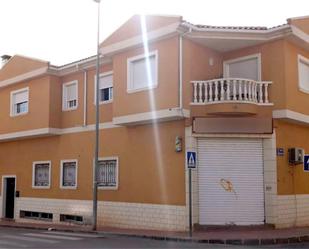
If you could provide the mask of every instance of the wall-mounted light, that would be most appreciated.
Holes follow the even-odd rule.
[[[182,137],[180,136],[176,136],[175,141],[175,151],[177,152],[181,152],[182,150]]]

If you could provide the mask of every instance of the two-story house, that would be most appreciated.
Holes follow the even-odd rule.
[[[101,43],[100,78],[100,161],[97,180],[99,184],[98,225],[134,228],[172,230],[188,230],[188,171],[186,167],[186,150],[197,151],[197,169],[193,170],[192,183],[193,223],[201,225],[251,225],[272,224],[278,227],[309,225],[309,174],[302,165],[302,152],[309,153],[309,17],[291,18],[286,24],[271,28],[257,27],[237,27],[194,25],[177,16],[134,16]],[[95,56],[57,67],[48,62],[16,55],[9,59],[0,71],[0,169],[1,181],[0,216],[23,222],[46,222],[59,223],[74,222],[84,224],[91,224],[92,210],[92,194],[95,130]]]

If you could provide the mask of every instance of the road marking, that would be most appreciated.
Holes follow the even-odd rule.
[[[26,233],[22,235],[33,237],[36,237],[55,239],[68,240],[72,240],[73,242],[73,240],[77,241],[78,240],[82,240],[82,238],[73,237],[65,236],[56,235],[42,234],[28,233]]]
[[[85,234],[80,233],[68,232],[54,232],[50,231],[52,232],[44,232],[42,233],[47,234],[64,235],[62,236],[66,235],[85,238],[98,238],[102,236],[98,235],[90,234],[85,233]]]
[[[4,236],[2,236],[2,238],[6,238],[18,240],[27,241],[34,242],[51,243],[58,243],[57,241],[45,239],[37,238],[26,237],[22,236],[6,235]]]

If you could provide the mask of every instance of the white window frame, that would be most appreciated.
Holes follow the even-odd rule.
[[[76,159],[67,159],[65,160],[61,160],[60,163],[60,188],[63,189],[77,189],[77,183],[78,185],[77,181],[78,171],[78,160]],[[76,165],[75,170],[76,168],[75,173],[75,186],[64,186],[63,183],[63,164],[68,162],[75,162]]]
[[[13,117],[18,116],[25,115],[29,113],[29,87],[24,87],[26,88],[22,88],[17,90],[11,91],[10,96],[10,116]],[[27,112],[17,113],[15,113],[15,102],[13,101],[14,95],[15,95],[21,92],[25,92],[26,90],[28,93],[28,105]]]
[[[158,84],[158,77],[159,73],[158,64],[159,57],[158,56],[158,50],[156,50],[148,53],[148,56],[144,53],[127,59],[127,91],[128,93],[132,93],[149,90],[152,89],[157,88]],[[133,85],[134,85],[133,80],[133,76],[132,72],[131,67],[134,62],[139,60],[144,59],[147,57],[150,57],[154,55],[155,57],[155,78],[152,86],[148,86],[140,88],[134,88]]]
[[[101,101],[99,98],[99,105],[104,104],[108,104],[113,102],[114,92],[114,78],[113,81],[113,85],[112,83],[113,92],[112,97],[111,99],[106,101]],[[94,77],[94,105],[96,105],[96,74]],[[103,77],[111,75],[113,75],[113,71],[109,71],[104,73],[99,74],[100,79],[102,77]]]
[[[76,110],[78,107],[78,80],[74,80],[69,82],[63,83],[62,88],[62,111],[69,111]],[[70,85],[74,85],[72,84],[76,84],[76,106],[71,108],[67,107],[67,102],[66,97],[64,93],[65,93],[65,88]]]
[[[304,89],[303,87],[301,87],[300,77],[301,79],[300,70],[300,63],[303,63],[308,65],[309,68],[309,58],[307,58],[299,54],[298,55],[298,64],[297,62],[298,66],[298,86],[300,91],[305,93],[309,94],[309,87],[308,89]]]
[[[235,63],[235,62],[239,62],[248,60],[257,58],[258,64],[258,81],[261,81],[261,72],[262,74],[261,65],[261,53],[257,53],[255,54],[248,55],[246,56],[240,57],[233,59],[227,60],[223,62],[223,70],[224,78],[229,78],[229,65]]]
[[[32,175],[32,188],[37,189],[50,189],[51,185],[51,161],[35,161],[33,162]],[[49,164],[49,185],[47,186],[35,186],[35,166],[39,164]]]
[[[118,190],[119,184],[119,157],[115,156],[110,156],[112,157],[100,157],[99,156],[98,161],[109,160],[116,160],[116,186],[98,186],[98,190]],[[94,168],[93,170],[93,180],[94,178]],[[93,165],[95,166],[95,159]]]

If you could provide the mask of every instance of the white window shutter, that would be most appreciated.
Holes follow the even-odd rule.
[[[305,90],[309,91],[309,64],[306,63],[302,61],[299,61],[299,78],[300,76],[299,83],[301,88]]]
[[[66,100],[68,101],[77,99],[77,84],[76,83],[66,86],[66,98],[67,96]]]
[[[150,87],[156,84],[155,80],[156,70],[156,59],[154,55],[147,58],[145,58],[132,62],[132,69],[131,67],[132,72],[132,76],[133,88],[136,89],[148,87]]]
[[[113,76],[111,73],[110,75],[102,76],[100,77],[99,82],[99,88],[101,89],[106,88],[113,87]]]
[[[259,79],[259,69],[258,71],[259,66],[258,62],[258,58],[249,58],[251,59],[243,60],[231,63],[228,66],[228,73],[227,77],[233,78],[237,78],[252,79],[258,81]]]
[[[24,92],[19,92],[14,95],[14,102],[15,104],[20,103],[27,102],[28,100],[28,91],[22,91]]]

